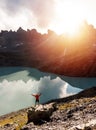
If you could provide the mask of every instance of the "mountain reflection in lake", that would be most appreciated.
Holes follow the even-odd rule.
[[[32,93],[36,93],[41,92],[42,94],[40,101],[42,103],[48,101],[48,100],[58,98],[67,96],[72,94],[77,93],[82,90],[79,88],[75,88],[73,83],[73,86],[66,82],[59,77],[56,75],[48,73],[44,73],[39,71],[35,69],[22,67],[4,67],[0,68],[0,115],[1,115],[14,111],[24,108],[28,107],[29,106],[34,105],[34,97],[31,96]],[[74,80],[76,80],[75,78]],[[68,80],[68,77],[67,78]]]

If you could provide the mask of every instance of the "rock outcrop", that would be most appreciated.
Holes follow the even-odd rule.
[[[25,129],[32,130],[30,129],[35,130],[35,129],[42,130],[48,129],[49,130],[66,130],[96,130],[96,94],[92,96],[92,92],[95,93],[96,93],[96,87],[93,87],[93,88],[85,90],[85,91],[80,93],[74,96],[77,96],[72,99],[70,96],[70,100],[67,100],[61,99],[61,101],[56,100],[54,101],[56,109],[53,112],[50,116],[50,120],[46,121],[41,124],[35,125],[31,122],[30,121],[27,125],[22,128],[22,130],[27,130]],[[89,91],[89,95],[87,97],[86,95]],[[85,93],[85,98],[84,96]],[[42,116],[38,116],[40,117]],[[43,118],[39,118],[41,119]]]
[[[47,105],[41,105],[35,109],[35,111],[29,109],[28,112],[28,123],[31,122],[32,122],[36,125],[38,125],[39,123],[39,125],[44,123],[51,120],[50,119],[50,118],[52,114],[56,109],[55,105],[53,104],[49,104]]]

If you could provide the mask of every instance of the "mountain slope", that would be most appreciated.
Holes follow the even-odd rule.
[[[54,32],[50,30],[49,29],[47,34],[42,34],[38,33],[36,29],[29,30],[25,31],[21,28],[18,29],[17,32],[11,31],[1,31],[0,36],[0,66],[24,66],[37,68],[43,71],[48,72],[54,73],[56,74],[68,76],[85,77],[96,77],[96,30],[93,26],[88,24],[89,23],[84,23],[81,27],[79,32],[76,36],[72,37],[62,34],[63,35],[58,35]]]
[[[4,116],[0,117],[0,130],[10,130],[14,128],[16,128],[16,130],[20,130],[22,127],[22,130],[37,130],[35,129],[42,130],[49,129],[56,130],[60,129],[61,130],[96,130],[96,87],[92,87],[77,94],[72,96],[60,99],[53,100],[46,103],[47,104],[40,105],[35,108],[32,107],[21,110]],[[49,113],[43,115],[40,113],[45,113],[47,112]],[[34,120],[37,119],[39,120]],[[25,126],[23,125],[26,124]],[[50,112],[51,110],[51,114]]]

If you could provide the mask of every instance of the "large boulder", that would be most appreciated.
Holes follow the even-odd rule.
[[[56,107],[54,103],[50,103],[50,104],[43,105],[39,105],[38,108],[37,106],[35,110],[28,110],[28,123],[31,122],[33,122],[36,126],[36,124],[40,124],[38,125],[45,123],[45,122],[50,120],[50,116],[52,115],[52,112],[56,110]]]

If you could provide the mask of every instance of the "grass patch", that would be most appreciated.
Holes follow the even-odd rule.
[[[62,103],[64,104],[59,104],[58,107],[59,110],[66,110],[71,108],[76,107],[76,104],[68,103]]]
[[[20,128],[26,124],[28,120],[27,113],[28,112],[17,112],[16,114],[8,115],[10,116],[3,118],[5,119],[0,119],[0,127],[4,127],[2,126],[9,124],[15,126],[15,128],[16,130],[20,130]]]
[[[96,96],[94,97],[92,98],[90,99],[91,98],[86,98],[76,99],[72,101],[58,104],[57,106],[59,110],[65,110],[77,107],[77,106],[86,104],[90,102],[90,100],[91,102],[93,98],[95,99],[96,97]]]

